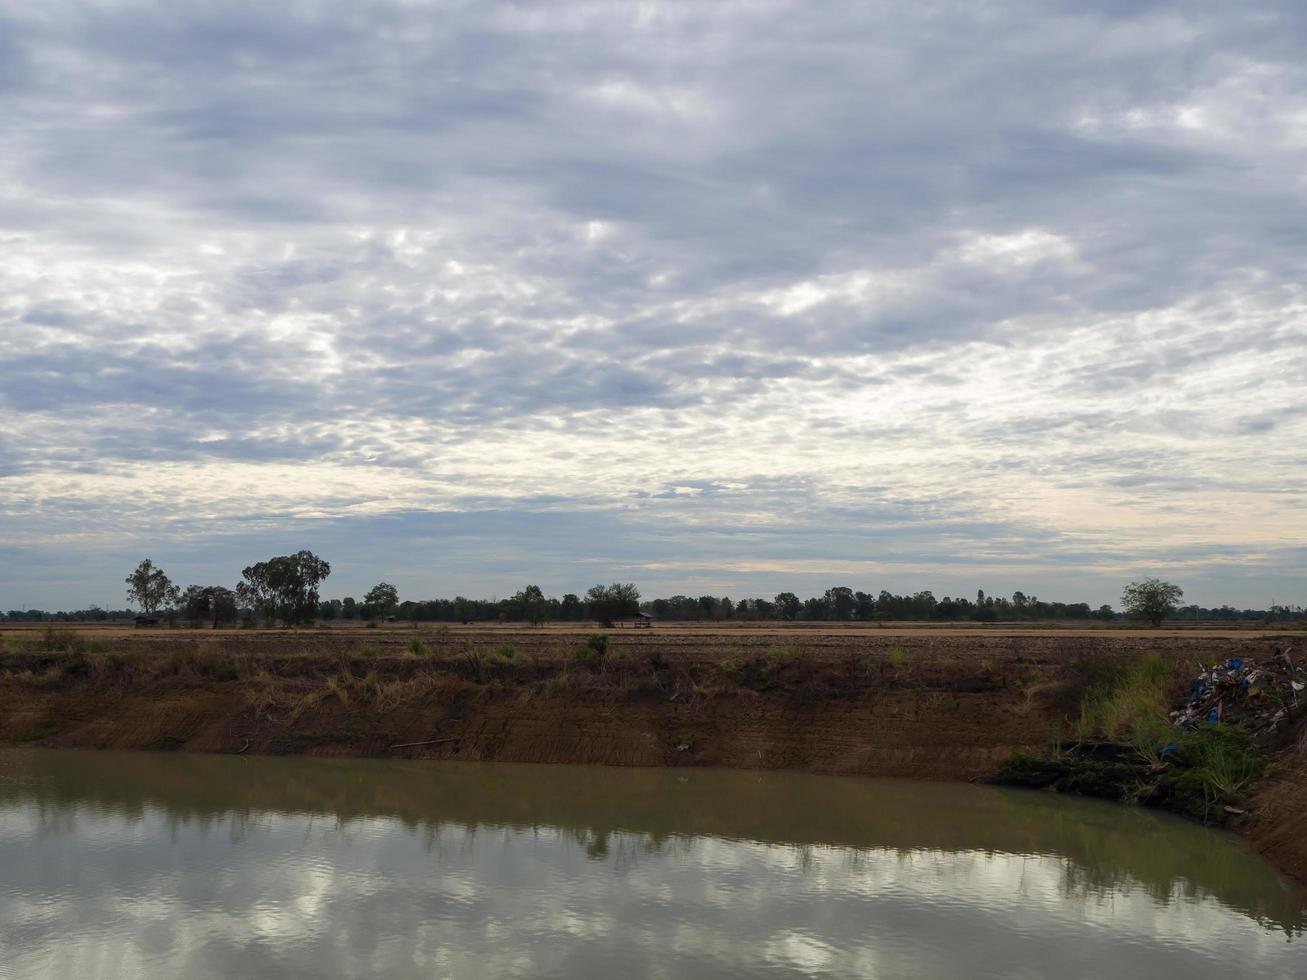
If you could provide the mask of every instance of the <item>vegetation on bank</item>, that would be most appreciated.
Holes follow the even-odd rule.
[[[252,688],[251,702],[286,709],[353,691],[364,681],[381,702],[404,703],[415,693],[461,683],[601,691],[636,698],[655,696],[683,702],[707,696],[744,690],[787,693],[807,699],[843,695],[904,678],[908,656],[898,645],[881,655],[864,654],[830,662],[816,652],[791,646],[673,661],[656,648],[631,654],[617,647],[606,632],[557,640],[526,653],[511,644],[477,642],[446,631],[414,634],[404,645],[384,648],[371,641],[343,648],[334,644],[315,652],[247,652],[206,640],[169,650],[115,651],[105,639],[51,626],[32,637],[0,639],[0,680],[46,689],[66,684],[87,684],[105,692],[125,685],[136,687],[171,678],[192,681],[237,681]]]
[[[1016,751],[996,778],[998,782],[1154,805],[1213,823],[1227,824],[1244,815],[1243,805],[1267,770],[1269,755],[1250,733],[1236,725],[1206,722],[1186,732],[1175,727],[1169,713],[1186,685],[1185,664],[1149,654],[1136,660],[1094,666],[1068,738],[1056,737],[1048,756]]]

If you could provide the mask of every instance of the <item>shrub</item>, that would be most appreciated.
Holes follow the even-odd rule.
[[[609,645],[609,637],[605,634],[596,634],[589,635],[585,644],[575,653],[575,658],[578,663],[595,667],[603,664],[606,659]]]
[[[360,652],[362,657],[371,659],[380,656],[380,649],[376,644],[368,643],[363,645]]]
[[[428,651],[425,645],[420,637],[415,635],[410,640],[408,646],[408,652],[414,656],[422,657],[426,655]]]
[[[108,647],[104,640],[88,641],[84,635],[71,630],[57,629],[51,624],[46,626],[40,639],[36,641],[28,641],[27,646],[31,649],[39,649],[45,652],[81,653],[88,652],[101,652]]]

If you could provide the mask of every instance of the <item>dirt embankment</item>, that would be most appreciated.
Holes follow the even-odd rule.
[[[977,635],[881,635],[876,631],[719,636],[615,630],[604,650],[588,645],[585,633],[492,629],[488,630],[248,632],[114,634],[84,650],[47,651],[12,642],[0,660],[0,741],[45,746],[602,764],[788,769],[837,774],[969,779],[989,775],[1016,749],[1041,750],[1075,718],[1082,696],[1115,664],[1151,651],[1189,666],[1231,656],[1263,656],[1278,642],[1268,636]],[[1296,756],[1262,790],[1250,832],[1254,844],[1289,873],[1307,880],[1307,769]]]

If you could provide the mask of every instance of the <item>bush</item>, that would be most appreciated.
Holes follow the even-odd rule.
[[[371,659],[380,656],[380,650],[378,646],[372,643],[368,643],[363,645],[360,652],[362,657]]]
[[[575,658],[578,663],[587,665],[596,666],[601,664],[606,660],[609,643],[609,637],[604,634],[592,634],[587,639],[585,645],[577,651]]]
[[[413,636],[408,645],[408,652],[414,656],[420,657],[427,655],[427,649],[420,636]]]

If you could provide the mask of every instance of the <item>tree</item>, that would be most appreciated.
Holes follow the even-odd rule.
[[[146,616],[153,616],[161,606],[174,604],[180,599],[180,590],[171,583],[167,575],[147,558],[126,578],[128,602],[137,602]]]
[[[855,598],[853,590],[848,587],[835,587],[825,591],[824,602],[830,614],[837,620],[847,620],[852,617],[855,607]]]
[[[201,620],[211,620],[214,629],[235,621],[238,615],[236,596],[233,591],[220,586],[203,587],[192,585],[181,596],[181,606],[184,617],[197,627]]]
[[[774,596],[774,602],[783,620],[794,620],[798,615],[803,605],[802,601],[793,592],[783,592]]]
[[[237,587],[236,594],[239,601],[259,611],[270,624],[279,615],[288,626],[311,622],[318,611],[319,599],[317,587],[330,573],[330,564],[306,550],[290,556],[279,556],[246,568],[242,572],[243,580]]]
[[[1152,627],[1159,627],[1163,620],[1174,612],[1183,593],[1182,589],[1176,585],[1153,578],[1146,578],[1141,582],[1131,582],[1122,593],[1121,601],[1123,608],[1127,615],[1147,620]]]
[[[532,625],[541,625],[546,620],[548,612],[548,602],[539,586],[532,584],[527,586],[514,597],[515,604],[520,607],[524,620]]]
[[[371,613],[380,618],[384,619],[400,604],[397,589],[389,583],[381,582],[372,588],[364,597],[364,602]]]
[[[576,621],[582,619],[584,614],[584,606],[577,594],[569,593],[563,596],[560,605],[560,615],[562,619],[569,621]]]
[[[640,593],[634,584],[614,583],[610,586],[596,585],[587,591],[586,603],[590,616],[606,627],[611,628],[614,621],[620,618],[635,616],[639,611],[639,603]]]

